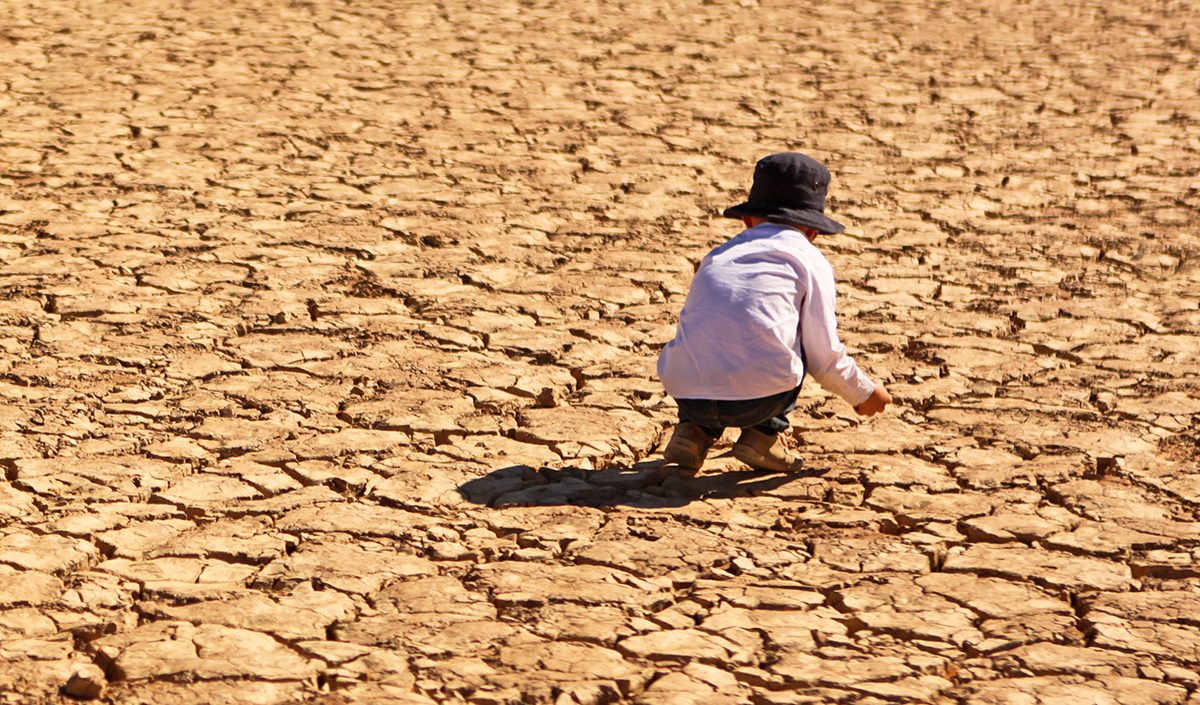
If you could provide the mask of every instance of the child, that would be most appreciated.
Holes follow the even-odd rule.
[[[778,435],[790,426],[786,416],[794,408],[804,375],[811,374],[823,387],[848,401],[861,416],[880,413],[892,399],[884,387],[868,378],[848,355],[836,332],[834,276],[830,264],[812,243],[819,233],[840,233],[845,227],[823,214],[830,173],[824,165],[808,156],[791,152],[769,155],[757,163],[748,200],[723,212],[724,217],[740,218],[747,229],[706,255],[697,270],[680,316],[676,337],[661,351],[657,370],[667,392],[677,400],[680,419],[663,455],[666,461],[693,472],[700,469],[711,445],[728,426],[742,429],[731,453],[755,469],[782,471],[798,466]]]

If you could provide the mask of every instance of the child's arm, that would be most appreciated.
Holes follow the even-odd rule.
[[[879,412],[892,400],[882,385],[867,377],[848,354],[837,333],[835,306],[836,296],[832,270],[826,265],[810,268],[807,291],[799,309],[802,352],[808,373],[824,388],[841,397],[854,407],[857,413],[869,416]]]

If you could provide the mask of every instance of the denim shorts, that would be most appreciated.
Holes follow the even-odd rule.
[[[726,400],[676,399],[680,420],[695,423],[712,436],[720,436],[723,430],[730,427],[741,428],[752,427],[769,434],[776,434],[789,428],[788,414],[795,408],[800,389],[799,385],[795,389],[769,396],[755,399],[730,401]]]

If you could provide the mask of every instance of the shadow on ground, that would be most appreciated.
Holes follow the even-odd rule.
[[[706,473],[693,477],[677,467],[656,460],[638,463],[631,467],[614,466],[596,471],[573,467],[555,468],[520,465],[505,467],[464,483],[458,489],[460,494],[472,503],[494,507],[515,506],[558,506],[565,505],[599,507],[622,506],[645,508],[680,507],[696,500],[753,496],[777,489],[797,479],[824,475],[829,469],[817,468],[782,473],[763,471],[741,471]]]

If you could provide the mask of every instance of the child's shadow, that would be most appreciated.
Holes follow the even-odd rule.
[[[516,506],[556,506],[567,505],[596,507],[625,506],[644,508],[680,507],[700,499],[746,497],[768,492],[800,478],[821,476],[828,472],[827,468],[804,469],[782,473],[752,470],[701,474],[693,477],[675,467],[658,460],[638,463],[631,467],[611,467],[599,470],[589,470],[573,467],[555,468],[518,465],[498,469],[482,477],[466,481],[457,490],[469,502],[493,507]]]

